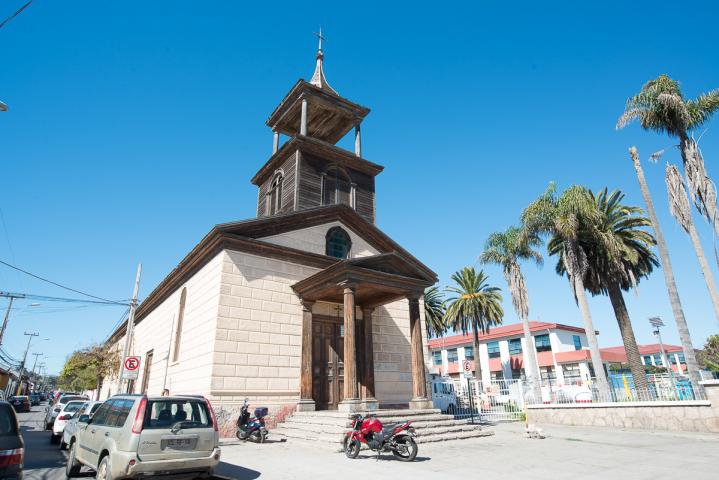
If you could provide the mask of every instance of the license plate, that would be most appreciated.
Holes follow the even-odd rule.
[[[187,438],[180,438],[178,439],[172,439],[162,440],[161,445],[161,449],[187,450],[191,450],[195,448],[196,443],[197,439]]]

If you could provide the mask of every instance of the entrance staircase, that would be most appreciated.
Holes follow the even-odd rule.
[[[425,409],[421,410],[379,410],[372,412],[384,425],[411,420],[417,436],[417,443],[437,442],[494,435],[492,431],[484,429],[479,425],[470,423],[466,420],[455,420],[452,415],[443,414],[437,409]],[[270,432],[274,438],[283,437],[292,442],[306,442],[336,450],[341,452],[344,433],[350,429],[351,414],[334,411],[312,411],[308,412],[296,412]]]

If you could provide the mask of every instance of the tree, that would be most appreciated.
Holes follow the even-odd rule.
[[[719,89],[702,95],[693,100],[685,99],[677,82],[666,75],[660,75],[657,79],[651,80],[644,85],[639,93],[628,100],[625,111],[617,123],[617,128],[622,128],[637,118],[644,129],[664,133],[677,138],[691,197],[697,209],[710,223],[719,234],[719,210],[717,210],[717,193],[714,184],[708,176],[700,150],[690,131],[697,129],[710,119],[713,113],[719,110]],[[717,319],[719,320],[719,296],[704,264],[706,259],[698,247],[698,237],[692,239],[710,294]],[[671,198],[672,193],[678,193],[674,184],[674,192],[667,176],[667,184]],[[683,219],[691,219],[691,211],[689,207]],[[676,172],[679,178],[673,180],[682,185],[681,176]],[[687,229],[680,219],[680,224]]]
[[[529,325],[529,304],[527,287],[520,266],[521,261],[530,261],[540,266],[543,262],[542,254],[534,248],[542,246],[542,241],[536,234],[530,233],[525,235],[519,227],[510,227],[506,231],[492,233],[487,240],[485,247],[479,258],[483,264],[494,264],[502,267],[504,277],[508,285],[514,309],[522,322],[526,348],[523,363],[529,384],[535,398],[540,399],[541,394],[535,348]]]
[[[466,267],[455,273],[450,278],[455,282],[456,286],[447,287],[447,292],[455,295],[447,300],[448,304],[445,316],[445,322],[447,326],[466,334],[471,331],[473,335],[474,354],[476,359],[479,359],[479,333],[487,333],[491,327],[501,324],[504,313],[501,303],[502,296],[499,288],[491,286],[487,283],[488,277],[481,269],[478,273],[473,267]],[[480,379],[482,375],[477,365],[475,371],[475,378]]]
[[[600,222],[600,215],[588,190],[580,186],[571,186],[560,195],[556,196],[556,188],[552,182],[542,195],[528,206],[521,215],[526,233],[540,236],[547,236],[562,242],[562,259],[573,294],[581,313],[589,346],[591,360],[599,390],[605,394],[609,392],[609,388],[602,362],[594,327],[585,291],[584,278],[587,268],[587,256],[579,241],[579,235],[582,224],[594,224]]]
[[[716,334],[709,336],[703,349],[700,351],[698,356],[702,366],[706,369],[719,374],[719,335]]]
[[[701,271],[708,289],[715,311],[715,315],[719,320],[719,295],[717,291],[715,282],[692,217],[692,212],[682,178],[676,166],[667,163],[665,179],[669,200],[670,211],[672,215],[689,236],[699,262]]]
[[[632,146],[629,150],[643,197],[651,220],[657,243],[670,303],[685,357],[688,373],[694,385],[698,386],[701,378],[688,327],[680,300],[666,243],[658,219],[641,164],[637,148]]]
[[[656,244],[654,237],[643,229],[651,224],[650,220],[642,215],[642,209],[621,204],[624,197],[621,191],[616,190],[609,194],[606,188],[593,196],[595,207],[600,214],[599,222],[582,226],[579,233],[579,243],[587,258],[587,268],[584,279],[584,286],[593,295],[608,295],[610,299],[620,331],[635,387],[641,391],[647,391],[648,384],[628,312],[622,292],[635,288],[641,279],[648,276],[658,264],[658,260],[650,248]],[[563,237],[554,237],[548,247],[549,255],[559,255],[556,271],[561,275],[567,274],[563,261],[564,243]]]
[[[61,387],[76,391],[95,390],[98,400],[104,378],[117,374],[119,362],[119,351],[115,348],[111,348],[105,345],[97,344],[74,352],[70,355],[61,372],[58,383]]]
[[[447,327],[444,321],[444,316],[446,308],[445,301],[442,297],[441,293],[437,287],[433,286],[425,290],[424,297],[425,320],[427,335],[429,337],[439,337],[447,331]]]

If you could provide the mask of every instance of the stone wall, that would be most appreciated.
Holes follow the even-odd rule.
[[[352,243],[350,253],[350,258],[356,258],[377,255],[379,252],[355,232],[340,222],[336,221],[330,223],[261,238],[261,240],[266,242],[298,249],[323,255],[326,253],[326,235],[329,229],[336,226],[343,228],[349,234]]]
[[[719,381],[703,382],[708,400],[675,402],[634,402],[614,403],[533,405],[528,407],[528,422],[536,425],[551,424],[624,428],[631,429],[719,433]]]

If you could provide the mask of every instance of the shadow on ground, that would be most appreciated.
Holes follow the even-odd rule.
[[[245,480],[252,480],[260,477],[260,472],[250,469],[244,468],[240,466],[229,464],[221,461],[215,470],[215,478],[220,479]]]

